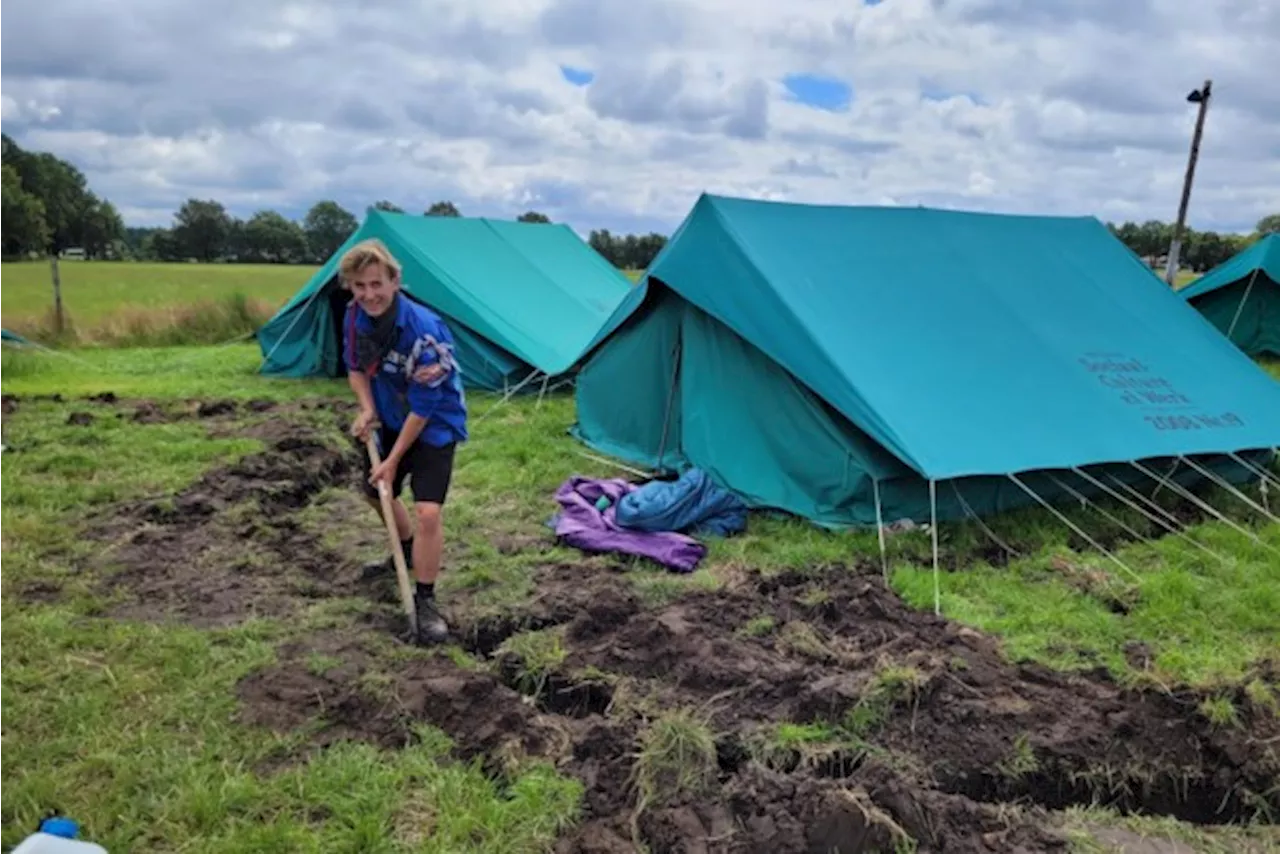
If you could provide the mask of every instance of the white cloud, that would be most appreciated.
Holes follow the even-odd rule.
[[[384,197],[414,211],[447,197],[468,213],[512,216],[532,207],[583,229],[673,228],[700,191],[825,202],[929,204],[1024,212],[1087,213],[1110,219],[1172,218],[1176,205],[1195,113],[1184,95],[1210,76],[1216,85],[1189,216],[1195,228],[1247,229],[1264,214],[1280,210],[1280,90],[1269,77],[1280,49],[1280,6],[1269,0],[1078,0],[886,0],[875,5],[819,0],[791,6],[754,0],[509,0],[329,4],[228,0],[216,9],[182,0],[121,0],[109,8],[83,0],[47,0],[10,9],[3,33],[3,121],[18,144],[68,157],[134,222],[163,223],[186,197],[219,198],[241,216],[266,206],[297,216],[318,199],[335,198],[356,212]],[[854,92],[847,111],[817,111],[791,100],[781,81],[789,73],[844,79]],[[563,79],[562,64],[595,74],[584,88]]]

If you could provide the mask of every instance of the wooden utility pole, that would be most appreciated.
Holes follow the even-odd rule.
[[[64,320],[58,260],[58,254],[55,250],[50,256],[52,280],[54,297],[55,319],[55,334],[60,337],[64,330]]]
[[[1184,227],[1194,173],[1197,162],[1206,113],[1210,98],[1212,81],[1206,80],[1202,88],[1191,92],[1187,97],[1188,102],[1200,104],[1194,130],[1188,162],[1186,169],[1177,218],[1175,224],[1167,260],[1166,281],[1172,288],[1175,282],[1178,269],[1182,234]]]

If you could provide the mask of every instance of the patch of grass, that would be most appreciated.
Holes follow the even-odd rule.
[[[212,632],[83,618],[61,608],[7,609],[3,626],[6,651],[2,693],[7,758],[3,768],[3,844],[14,845],[31,830],[46,809],[57,808],[81,821],[85,836],[116,852],[179,845],[210,852],[301,850],[405,851],[406,839],[397,837],[397,818],[407,810],[429,810],[436,818],[428,847],[414,850],[451,851],[462,841],[485,850],[541,851],[576,814],[581,787],[543,768],[528,769],[503,790],[474,766],[459,766],[447,759],[448,739],[423,727],[418,743],[402,751],[381,751],[366,745],[340,744],[314,756],[310,761],[274,775],[252,770],[296,749],[298,739],[235,725],[235,681],[272,661],[275,649],[246,630]]]
[[[859,740],[871,737],[884,723],[895,706],[908,704],[913,700],[925,681],[924,675],[914,667],[886,662],[880,666],[858,702],[848,711],[842,724],[843,729],[852,737]]]
[[[58,393],[69,399],[111,391],[123,398],[167,398],[222,397],[241,400],[260,398],[283,400],[320,397],[350,399],[351,393],[344,379],[271,379],[257,374],[263,358],[257,343],[244,343],[218,347],[172,347],[39,351],[4,348],[2,359],[3,391],[21,396]]]
[[[1150,680],[1206,686],[1244,681],[1255,664],[1275,657],[1280,645],[1280,589],[1274,582],[1275,556],[1218,521],[1193,525],[1188,534],[1226,558],[1220,561],[1177,536],[1126,545],[1114,553],[1139,576],[1136,582],[1099,553],[1073,553],[1057,542],[996,568],[984,562],[941,574],[942,612],[948,617],[1003,637],[1006,651],[1014,660],[1035,660],[1066,670],[1104,665],[1121,681]],[[929,568],[896,562],[891,585],[914,607],[932,608],[934,577]],[[1139,640],[1155,653],[1150,672],[1136,671],[1124,655],[1125,646]],[[1280,548],[1280,525],[1272,523],[1254,529],[1272,548]]]
[[[785,770],[796,764],[808,767],[846,747],[842,733],[833,725],[823,722],[804,723],[780,722],[759,733],[748,742],[748,746],[755,759],[768,767]]]
[[[64,314],[62,332],[58,331],[55,316],[51,312],[37,322],[19,320],[14,330],[30,340],[60,347],[156,347],[214,345],[249,337],[273,316],[276,305],[237,292],[217,299],[170,306],[122,308],[91,326],[84,325]]]
[[[747,566],[767,576],[788,570],[811,571],[829,567],[849,565],[859,559],[879,561],[878,539],[874,531],[829,531],[790,517],[761,514],[752,517],[747,531],[733,537],[708,539],[708,564],[715,566]]]
[[[776,628],[776,619],[770,615],[760,615],[750,619],[736,631],[740,634],[747,637],[763,637],[772,633]]]
[[[1199,854],[1270,854],[1280,849],[1280,827],[1261,825],[1236,826],[1232,825],[1203,826],[1186,823],[1172,818],[1136,815],[1122,815],[1113,810],[1099,807],[1070,807],[1061,813],[1058,822],[1068,837],[1073,854],[1124,854],[1129,851],[1150,850],[1195,852]]]
[[[3,582],[6,593],[22,582],[57,580],[63,583],[63,596],[74,601],[83,614],[97,613],[102,602],[90,592],[90,582],[71,570],[78,559],[94,556],[109,557],[109,552],[83,540],[78,533],[85,516],[115,502],[148,498],[162,502],[201,476],[210,467],[231,462],[262,447],[258,440],[237,438],[209,439],[200,423],[139,424],[116,418],[110,408],[83,407],[96,415],[88,427],[67,424],[68,413],[78,407],[40,401],[23,401],[18,412],[5,418],[6,441],[12,448],[4,453],[2,521],[5,533]]]
[[[1040,769],[1040,764],[1029,742],[1027,734],[1023,733],[1016,738],[1013,748],[1009,755],[997,764],[997,770],[1008,779],[1017,780]]]
[[[1205,699],[1199,704],[1198,712],[1216,727],[1227,727],[1239,725],[1239,718],[1236,707],[1228,697],[1219,696]]]
[[[518,690],[531,697],[541,696],[547,677],[561,666],[567,654],[567,650],[563,642],[565,626],[557,626],[547,629],[516,633],[505,640],[496,651],[499,656],[506,655],[512,656],[516,662]]]
[[[576,814],[582,786],[544,766],[523,764],[507,781],[488,780],[477,766],[459,766],[448,759],[443,735],[424,730],[422,744],[394,753],[357,745],[338,745],[283,773],[255,771],[298,749],[305,731],[282,737],[236,725],[235,683],[241,676],[272,661],[274,640],[300,628],[347,624],[369,605],[346,600],[318,602],[290,621],[256,620],[232,631],[215,632],[100,619],[101,601],[92,593],[91,579],[70,573],[70,567],[95,549],[77,536],[86,513],[110,502],[146,497],[160,500],[187,486],[206,470],[262,448],[256,439],[209,439],[206,423],[194,420],[151,425],[132,422],[129,408],[74,400],[58,403],[27,398],[5,420],[4,491],[5,567],[3,696],[7,761],[3,771],[4,844],[14,844],[46,809],[59,807],[83,822],[86,836],[114,850],[143,850],[180,844],[204,851],[350,850],[407,851],[424,815],[431,817],[430,834],[416,850],[542,851]],[[11,351],[5,351],[5,391],[30,395],[57,392],[69,397],[103,391],[162,399],[220,396],[237,397],[301,397],[321,384],[275,383],[252,374],[257,348],[190,349],[184,363],[171,351],[103,351],[94,354],[99,371],[84,371],[59,356],[15,354],[23,370],[11,371]],[[62,597],[55,606],[20,603],[10,595],[18,584],[54,576],[62,580]],[[510,576],[528,575],[528,555],[504,555]],[[390,691],[384,673],[369,671],[365,689]],[[89,427],[66,424],[73,410],[93,413]],[[337,660],[316,655],[302,665],[323,672]],[[195,363],[209,370],[185,372]]]
[[[637,813],[650,806],[659,806],[683,797],[701,795],[715,782],[718,770],[715,737],[705,722],[694,710],[676,709],[665,713],[653,721],[642,731],[635,768],[635,784],[640,796]]]
[[[1254,704],[1271,712],[1275,717],[1280,717],[1280,701],[1277,697],[1275,690],[1265,682],[1255,677],[1245,685],[1245,694]]]
[[[704,566],[690,574],[677,574],[647,567],[629,573],[628,578],[637,590],[642,601],[650,607],[660,607],[673,602],[694,591],[714,592],[724,587],[725,582],[722,577],[708,567]]]
[[[64,312],[86,329],[111,321],[123,312],[167,310],[202,303],[219,302],[236,294],[252,294],[273,311],[302,287],[318,268],[310,265],[150,263],[132,262],[81,262],[61,261],[59,267]],[[3,262],[4,287],[0,302],[7,327],[21,329],[28,324],[41,322],[53,309],[53,297],[50,264],[46,261],[18,262]]]
[[[831,662],[835,660],[835,655],[811,624],[794,619],[784,624],[779,632],[777,641],[779,648],[818,662]]]

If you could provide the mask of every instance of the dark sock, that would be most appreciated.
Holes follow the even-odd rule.
[[[434,598],[434,583],[427,583],[420,581],[416,581],[416,597],[422,599],[430,600]]]

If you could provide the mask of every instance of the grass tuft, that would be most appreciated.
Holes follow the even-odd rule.
[[[541,697],[548,676],[561,666],[567,654],[567,650],[563,643],[565,626],[557,626],[551,628],[514,634],[505,640],[496,651],[499,657],[508,656],[513,659],[516,672],[517,689],[522,693],[534,698]]]
[[[718,766],[715,739],[706,722],[692,710],[678,709],[662,714],[641,732],[639,750],[635,768],[635,785],[639,795],[638,813],[649,807],[672,803],[686,797],[695,797],[706,792],[716,780]]]

